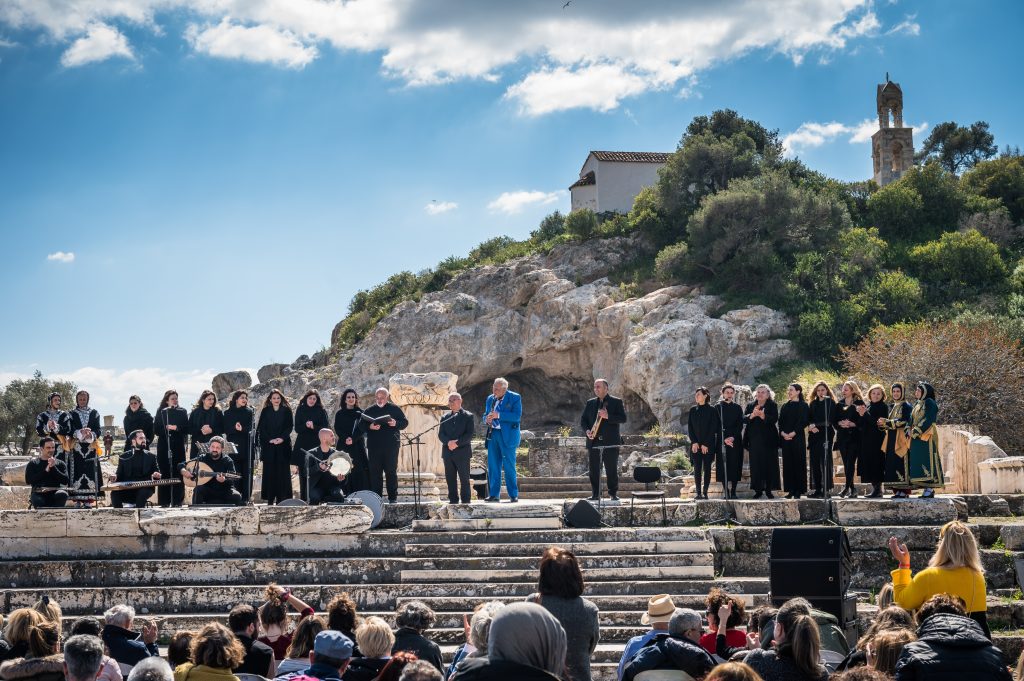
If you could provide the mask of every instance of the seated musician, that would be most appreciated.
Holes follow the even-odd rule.
[[[39,443],[40,455],[28,462],[25,473],[26,483],[32,487],[30,502],[33,508],[64,508],[69,498],[69,494],[66,490],[70,482],[67,472],[66,464],[55,457],[56,445],[55,439],[48,437],[43,437]],[[41,492],[40,488],[66,488]]]
[[[193,504],[219,504],[240,506],[244,504],[242,496],[225,474],[236,474],[234,464],[231,458],[223,454],[226,442],[222,436],[215,436],[208,441],[209,453],[201,455],[181,465],[179,469],[184,478],[190,480],[195,478],[189,467],[190,463],[198,461],[207,465],[217,475],[204,483],[201,479],[193,491]]]
[[[108,482],[137,482],[162,479],[158,468],[156,456],[149,451],[145,433],[140,429],[132,432],[129,437],[129,448],[120,455],[116,474],[108,478]],[[115,491],[111,493],[111,503],[114,508],[131,507],[145,507],[148,500],[154,493],[155,487],[138,487],[140,488]]]
[[[335,458],[343,458],[348,460],[351,469],[351,457],[345,452],[334,449],[335,439],[334,432],[328,428],[324,428],[319,431],[320,446],[306,451],[307,455],[318,461],[320,465],[311,465],[307,467],[309,474],[309,504],[314,505],[329,502],[339,503],[345,500],[343,489],[344,474],[338,475],[332,474],[328,459]],[[309,464],[315,463],[310,459]]]

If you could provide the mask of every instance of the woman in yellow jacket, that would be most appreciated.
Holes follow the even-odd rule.
[[[987,622],[986,587],[983,568],[976,540],[967,525],[959,521],[951,521],[941,528],[938,545],[926,569],[911,577],[909,549],[892,536],[888,541],[888,547],[899,566],[892,574],[894,591],[894,602],[905,609],[912,611],[918,609],[929,598],[940,593],[945,593],[963,598],[968,615],[980,625],[987,637],[992,638]]]
[[[245,656],[245,650],[241,643],[226,626],[218,623],[212,623],[204,626],[192,642],[191,653],[191,661],[178,666],[174,671],[174,681],[240,681],[231,671],[242,664]]]

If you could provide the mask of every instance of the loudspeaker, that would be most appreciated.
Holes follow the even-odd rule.
[[[848,539],[843,527],[788,527],[773,529],[769,561],[770,598],[773,605],[777,606],[794,597],[805,597],[815,608],[835,615],[839,620],[840,628],[856,618],[855,599],[852,608],[845,595],[851,582],[852,558]]]
[[[569,526],[577,528],[599,528],[601,525],[601,515],[599,510],[587,500],[578,500],[572,507],[566,515],[566,522]]]

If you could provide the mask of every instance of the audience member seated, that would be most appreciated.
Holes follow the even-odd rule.
[[[344,681],[373,681],[382,671],[391,658],[391,652],[395,643],[395,635],[386,621],[379,617],[374,616],[367,619],[356,628],[356,645],[363,653],[362,657],[352,659],[345,674]]]
[[[590,659],[600,639],[599,611],[596,605],[583,597],[584,581],[578,562],[572,552],[558,547],[549,547],[540,560],[538,593],[531,596],[526,600],[539,604],[553,614],[562,626],[567,636],[567,651],[566,666],[573,681],[590,681]]]
[[[354,644],[348,637],[338,631],[330,630],[324,630],[315,635],[313,646],[308,658],[309,663],[304,670],[294,672],[277,678],[284,680],[312,677],[321,681],[337,681],[342,679],[350,662]]]
[[[877,607],[881,610],[883,610],[894,604],[894,588],[892,582],[890,581],[884,584],[881,588],[875,599]]]
[[[174,681],[238,681],[238,677],[233,674],[232,670],[241,664],[245,656],[245,651],[242,645],[227,627],[218,623],[211,623],[204,626],[193,639],[191,653],[191,661],[177,667],[174,672]]]
[[[966,524],[960,521],[951,521],[941,528],[937,547],[926,568],[911,577],[910,554],[905,543],[900,543],[896,537],[889,537],[888,547],[899,567],[891,573],[893,582],[895,603],[912,612],[934,595],[944,593],[960,597],[965,602],[968,615],[980,625],[986,637],[991,638],[987,621],[986,588],[983,568],[975,537]]]
[[[766,650],[762,648],[751,651],[744,660],[751,667],[766,681],[822,681],[827,678],[827,672],[819,663],[821,643],[817,624],[810,614],[810,605],[805,599],[798,598],[786,602],[777,612],[773,634],[774,649]]]
[[[134,665],[150,656],[159,656],[159,649],[156,643],[158,629],[155,623],[148,623],[144,626],[141,635],[131,630],[135,617],[135,609],[128,605],[120,604],[112,607],[104,613],[105,625],[101,636],[110,656],[119,663],[122,674],[126,676]]]
[[[427,661],[434,665],[439,671],[443,671],[443,663],[440,649],[438,645],[423,635],[434,623],[436,619],[434,611],[425,604],[419,601],[410,601],[399,606],[396,612],[396,621],[395,642],[391,652],[408,651],[414,653],[418,659]]]
[[[917,633],[918,640],[907,644],[895,667],[895,681],[930,681],[935,680],[1010,681],[1011,677],[1000,650],[993,645],[977,622],[967,616],[962,598],[947,594],[937,594],[923,603],[917,613],[918,628]]]
[[[303,619],[296,628],[285,658],[277,667],[277,676],[289,674],[309,667],[309,657],[313,647],[316,636],[327,628],[325,620],[321,617],[315,615]]]
[[[100,638],[102,634],[103,624],[97,617],[79,617],[72,625],[68,632],[68,638],[80,635],[86,635]],[[114,659],[104,653],[97,677],[98,681],[122,681],[122,676],[119,665]]]
[[[33,628],[44,620],[43,616],[35,610],[30,608],[19,608],[9,614],[3,630],[3,637],[0,641],[0,662],[10,659],[25,657],[28,651],[28,641]]]
[[[700,643],[703,631],[701,617],[696,611],[689,609],[678,609],[669,621],[669,629],[667,633],[660,633],[634,656],[626,666],[623,673],[623,681],[632,681],[638,675],[649,670],[680,670],[695,678],[701,678],[715,666],[716,662]]]
[[[837,672],[829,677],[829,681],[892,681],[893,677],[883,673],[873,668],[865,666],[860,666],[841,672]]]
[[[566,671],[566,634],[561,624],[548,610],[534,603],[513,603],[499,610],[493,618],[488,639],[488,652],[486,657],[464,659],[451,681],[501,681],[506,679],[520,681],[554,681],[564,678],[571,678]]]
[[[327,628],[340,632],[353,641],[355,645],[352,656],[354,658],[361,657],[362,653],[356,639],[355,633],[360,621],[356,604],[347,592],[342,592],[333,598],[328,604],[326,609],[327,619]]]
[[[186,630],[182,630],[173,634],[169,643],[167,653],[167,661],[169,666],[172,671],[182,664],[191,661],[191,646],[197,632]]]
[[[64,662],[63,667],[64,678],[68,681],[96,681],[103,662],[104,654],[103,642],[96,636],[84,634],[70,636],[65,643],[63,649]]]
[[[293,635],[288,632],[288,613],[287,609],[289,605],[299,612],[300,621],[314,612],[313,608],[295,596],[288,590],[275,584],[269,584],[266,590],[267,601],[259,610],[259,618],[263,634],[258,640],[272,648],[276,660],[283,660]]]
[[[638,651],[659,633],[668,632],[668,623],[676,609],[670,594],[659,594],[649,598],[646,612],[641,618],[641,624],[651,626],[650,630],[629,639],[624,648],[617,668],[617,677],[621,681],[625,666],[635,656]]]
[[[406,665],[403,669],[398,681],[442,681],[442,674],[438,669],[428,662],[420,660],[417,660]]]
[[[878,634],[884,631],[897,630],[914,631],[915,627],[912,615],[899,606],[892,605],[878,612],[874,620],[865,633],[858,641],[855,647],[837,668],[837,672],[844,670],[867,665],[867,648]]]
[[[761,677],[748,665],[742,662],[725,662],[715,667],[704,679],[704,681],[762,681]]]
[[[268,645],[256,639],[258,616],[256,609],[252,606],[247,604],[237,604],[230,610],[228,618],[228,626],[245,650],[245,656],[241,664],[233,670],[235,674],[255,674],[269,679],[277,675],[278,671],[274,650]]]
[[[142,661],[133,668],[126,681],[173,681],[173,672],[168,662],[161,658],[157,657],[151,657]]]
[[[868,666],[890,676],[895,673],[895,668],[904,648],[908,644],[918,639],[914,631],[905,629],[893,629],[878,633],[868,645],[866,650]]]
[[[399,681],[402,672],[407,665],[418,660],[417,656],[413,653],[409,651],[401,651],[393,654],[374,681]]]
[[[4,681],[64,681],[64,657],[59,653],[60,641],[57,626],[38,613],[39,619],[29,630],[25,657],[13,658],[0,664],[0,678]]]
[[[63,614],[62,609],[59,604],[48,596],[44,595],[33,604],[33,609],[40,613],[47,620],[53,623],[56,627],[59,636],[63,635],[62,626],[63,628]]]
[[[724,634],[726,645],[731,648],[748,648],[748,640],[745,632],[737,628],[746,621],[746,614],[743,602],[733,598],[721,588],[712,588],[705,600],[706,615],[710,631],[701,637],[700,644],[709,654],[716,655],[718,636]],[[729,613],[724,627],[720,626],[720,615],[723,611]]]
[[[468,622],[463,616],[466,643],[457,650],[445,674],[447,680],[456,671],[457,665],[465,658],[482,657],[486,655],[490,625],[494,615],[505,605],[500,600],[477,604],[472,617]]]

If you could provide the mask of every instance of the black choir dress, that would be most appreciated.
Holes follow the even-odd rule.
[[[697,495],[701,496],[707,489],[710,483],[712,463],[715,459],[719,448],[720,436],[720,422],[718,412],[714,407],[706,403],[702,405],[695,405],[689,409],[687,420],[687,430],[691,445],[689,454],[694,470],[694,476]],[[692,445],[698,445],[698,451],[692,452]],[[707,454],[703,453],[703,447],[707,447]],[[719,470],[718,482],[722,480]]]
[[[128,443],[129,437],[135,430],[142,430],[146,437],[147,445],[154,441],[154,419],[148,410],[140,406],[138,410],[132,411],[130,407],[126,408],[123,424],[125,435],[125,450],[131,449]]]
[[[237,483],[237,487],[245,503],[250,503],[252,496],[252,448],[254,443],[255,435],[252,431],[254,426],[254,411],[251,407],[229,407],[224,413],[225,438],[236,446],[238,453],[230,456],[238,473],[242,478]],[[235,427],[240,424],[241,430]]]
[[[747,404],[744,415],[745,428],[744,441],[749,454],[750,468],[750,481],[751,489],[756,492],[770,492],[780,489],[780,480],[778,450],[778,409],[775,402],[769,398],[764,405],[764,418],[754,418],[750,415],[757,404],[755,400]]]
[[[831,493],[833,485],[833,466],[832,455],[835,438],[835,430],[832,424],[834,414],[836,410],[836,402],[830,397],[826,397],[822,400],[813,398],[809,405],[809,422],[815,426],[818,432],[808,432],[808,449],[810,461],[811,484],[816,494],[827,492]]]
[[[211,409],[207,409],[202,405],[195,407],[189,416],[189,431],[191,438],[190,458],[195,458],[199,451],[197,444],[201,443],[205,444],[214,437],[224,435],[224,425],[223,414],[220,408],[215,405]],[[202,427],[208,425],[213,430],[208,434],[202,434]]]
[[[801,496],[807,493],[807,462],[806,431],[810,418],[810,409],[803,399],[785,401],[780,410],[778,428],[780,435],[779,440],[782,454],[783,476],[782,486],[784,491],[795,496]],[[786,440],[781,434],[796,432],[792,440]]]
[[[355,491],[369,490],[369,465],[365,445],[365,436],[359,429],[361,408],[348,409],[343,406],[336,414],[334,418],[334,430],[338,439],[337,448],[349,454],[352,459],[353,468],[345,480],[344,490],[347,495]],[[347,442],[351,438],[351,445]]]
[[[722,481],[726,480],[731,483],[738,483],[742,475],[744,447],[742,443],[743,421],[743,409],[733,402],[720,401],[715,408],[719,413],[722,426],[722,446],[724,450],[724,458],[720,455],[716,462],[716,479]],[[733,438],[733,446],[728,446],[725,442],[729,437]]]
[[[186,410],[180,407],[168,407],[158,410],[154,420],[154,427],[157,440],[157,463],[162,477],[166,479],[178,477],[178,470],[185,460],[186,443],[188,435],[189,416]],[[181,484],[171,486],[162,486],[157,488],[158,501],[161,507],[181,506],[184,498],[184,488]],[[166,430],[168,425],[177,426],[175,431]]]
[[[884,402],[868,402],[868,409],[860,419],[860,438],[861,436],[858,470],[862,482],[867,482],[877,487],[881,485],[884,479],[885,455],[882,446],[886,431],[877,425],[878,418],[884,419],[888,418],[888,408]]]
[[[845,400],[839,399],[833,418],[833,423],[836,429],[836,437],[835,448],[839,450],[842,458],[846,483],[847,488],[853,488],[855,482],[854,478],[860,451],[861,436],[859,430],[860,417],[855,407],[865,404],[859,399],[854,399],[852,404],[847,404]],[[853,421],[854,427],[842,427],[838,424],[844,420]]]
[[[298,475],[300,486],[300,498],[308,503],[306,455],[308,451],[319,446],[319,431],[323,428],[329,428],[328,415],[318,397],[314,407],[309,407],[304,400],[297,406],[295,412],[294,425],[296,437],[292,454],[291,465],[297,466],[299,470]],[[312,427],[306,426],[307,422],[312,422]]]
[[[293,429],[293,414],[290,408],[282,405],[276,410],[271,406],[265,407],[260,413],[257,432],[260,444],[260,456],[263,466],[261,497],[271,505],[293,497],[290,467],[292,452],[291,434]],[[282,438],[283,442],[279,444],[271,444],[270,440]]]

